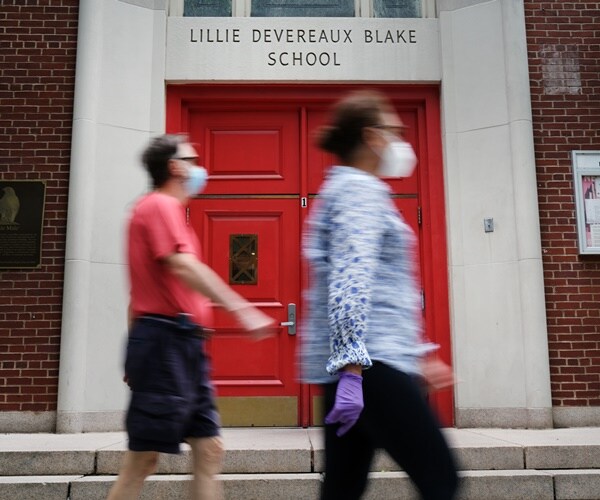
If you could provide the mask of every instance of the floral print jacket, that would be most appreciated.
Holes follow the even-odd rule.
[[[337,371],[348,364],[357,364],[367,368],[376,360],[408,373],[419,373],[419,359],[423,354],[436,349],[437,345],[423,342],[422,335],[420,286],[415,274],[415,237],[410,227],[405,223],[391,198],[389,186],[377,177],[352,167],[334,166],[324,183],[311,211],[303,239],[303,252],[309,266],[309,285],[304,295],[305,317],[301,324],[300,372],[303,382],[325,383],[334,381]]]

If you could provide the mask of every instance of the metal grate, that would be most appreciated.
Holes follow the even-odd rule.
[[[229,284],[257,284],[258,272],[258,236],[254,234],[230,234],[229,261],[230,261],[229,272]]]

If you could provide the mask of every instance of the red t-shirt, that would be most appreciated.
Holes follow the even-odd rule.
[[[129,221],[128,234],[128,258],[131,293],[131,305],[134,317],[144,314],[158,314],[175,317],[178,313],[190,313],[194,321],[204,326],[210,325],[212,317],[209,299],[191,289],[172,274],[161,260],[175,253],[191,253],[201,260],[201,248],[197,237],[192,228],[187,225],[185,206],[174,197],[153,191],[142,198],[136,203]]]

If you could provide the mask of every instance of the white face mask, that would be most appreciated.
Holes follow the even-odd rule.
[[[408,142],[400,140],[394,137],[388,143],[380,157],[380,163],[376,172],[378,176],[382,177],[403,178],[410,177],[414,171],[417,163],[417,158],[412,147]]]

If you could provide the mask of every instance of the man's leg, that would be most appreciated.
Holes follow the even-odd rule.
[[[109,493],[107,500],[133,500],[139,497],[145,478],[155,472],[158,462],[158,453],[153,451],[141,452],[127,451],[124,458],[118,478]]]
[[[223,499],[222,486],[218,480],[214,477],[221,472],[224,453],[224,448],[222,440],[220,436],[204,438],[188,438],[187,440],[191,447],[193,458],[193,468],[194,478],[192,486],[192,500],[219,500]]]

